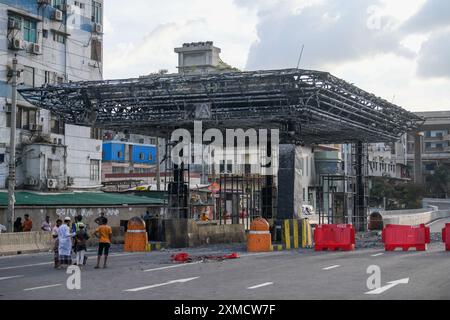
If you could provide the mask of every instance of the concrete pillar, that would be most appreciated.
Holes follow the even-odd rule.
[[[279,160],[278,183],[278,198],[277,219],[292,219],[294,216],[294,202],[295,168],[295,145],[279,145]]]
[[[422,165],[423,143],[423,133],[417,131],[414,135],[415,140],[414,141],[414,155],[415,153],[414,160],[414,180],[416,184],[423,184],[423,169]]]

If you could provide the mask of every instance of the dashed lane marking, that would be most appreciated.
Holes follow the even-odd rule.
[[[150,272],[155,271],[168,269],[177,268],[185,266],[187,266],[202,263],[202,261],[199,261],[195,262],[189,263],[174,265],[162,267],[151,269],[144,270],[144,272]]]
[[[332,265],[334,266],[325,267],[327,268],[322,268],[322,270],[326,270],[324,271],[335,269],[340,267],[340,265]]]
[[[43,262],[45,263],[30,264],[26,265],[16,266],[6,267],[0,268],[0,270],[8,270],[22,268],[37,266],[47,265],[54,264],[54,262]]]
[[[5,280],[13,279],[16,278],[20,278],[24,276],[22,275],[18,275],[16,276],[4,277],[0,277],[0,281]]]
[[[200,277],[195,277],[191,278],[181,279],[169,281],[164,283],[151,285],[137,288],[124,290],[126,292],[137,292],[150,289],[168,285],[178,283],[186,283],[197,279]]]
[[[384,253],[377,253],[379,254],[374,254],[370,256],[375,257],[376,257],[384,255]]]
[[[63,284],[56,284],[52,285],[49,285],[37,287],[24,289],[24,291],[30,291],[43,289],[55,287],[61,286]]]
[[[250,287],[246,288],[249,290],[252,290],[268,286],[275,284],[272,282],[268,282],[266,283],[265,283],[257,285]]]

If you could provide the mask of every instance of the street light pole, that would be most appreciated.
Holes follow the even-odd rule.
[[[16,56],[13,59],[12,84],[12,96],[11,115],[10,128],[11,126],[10,135],[9,169],[8,188],[8,202],[9,222],[10,232],[14,232],[15,208],[15,195],[14,197],[16,178],[16,159],[15,155],[16,151],[16,125],[17,103],[17,66],[18,62]]]

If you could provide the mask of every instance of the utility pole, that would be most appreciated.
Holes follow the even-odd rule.
[[[18,76],[17,66],[18,62],[16,56],[13,59],[12,84],[12,97],[10,129],[10,141],[9,164],[8,193],[8,202],[9,222],[10,232],[14,232],[15,208],[15,198],[14,191],[15,193],[16,175],[16,159],[15,155],[16,151],[16,131],[17,97],[17,74]]]
[[[160,166],[160,150],[159,137],[157,137],[156,140],[156,158],[157,162],[156,169],[156,175],[157,191],[161,191],[161,185]]]

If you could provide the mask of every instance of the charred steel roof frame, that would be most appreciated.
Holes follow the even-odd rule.
[[[211,118],[202,120],[204,129],[211,128],[225,129],[272,128],[280,128],[283,142],[310,143],[349,143],[358,141],[369,142],[395,141],[403,134],[419,127],[425,120],[391,103],[325,72],[292,69],[247,72],[236,72],[201,75],[184,75],[180,74],[154,75],[131,79],[82,82],[74,82],[37,88],[19,90],[20,94],[30,103],[61,116],[66,123],[159,136],[169,135],[176,128],[192,129],[196,105],[207,103],[211,108]]]

